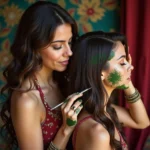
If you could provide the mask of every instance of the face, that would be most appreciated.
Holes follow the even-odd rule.
[[[131,72],[133,70],[133,66],[129,64],[127,60],[126,61],[126,56],[125,49],[122,43],[118,41],[116,44],[115,48],[111,51],[110,57],[107,63],[107,69],[104,71],[102,73],[104,77],[103,82],[105,85],[106,86],[111,87],[115,89],[116,88],[123,89],[127,88],[128,83],[130,82]]]
[[[70,48],[72,40],[72,30],[70,25],[68,24],[65,24],[58,26],[56,29],[53,40],[52,41],[48,46],[40,51],[41,56],[43,61],[43,67],[47,68],[48,70],[57,71],[64,71],[67,67],[69,60],[70,56],[73,54]]]

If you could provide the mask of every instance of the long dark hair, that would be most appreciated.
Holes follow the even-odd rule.
[[[118,118],[115,109],[111,107],[112,100],[110,99],[109,98],[107,93],[103,85],[101,78],[102,71],[108,68],[109,67],[107,63],[108,60],[111,52],[114,47],[116,47],[116,41],[118,40],[122,42],[125,41],[120,39],[125,39],[122,37],[120,38],[121,34],[117,36],[117,33],[113,35],[113,33],[109,35],[110,34],[102,32],[98,31],[100,32],[95,32],[87,33],[83,35],[78,39],[73,48],[74,54],[71,61],[69,71],[69,80],[70,80],[68,84],[68,94],[75,92],[81,91],[87,88],[92,87],[92,90],[84,94],[82,98],[83,100],[84,109],[93,116],[93,117],[96,121],[100,123],[106,128],[110,135],[110,144],[112,148],[116,148],[117,149],[121,148],[120,142],[115,139],[115,125],[122,134],[122,127],[118,120]],[[110,120],[105,114],[104,107],[105,109],[105,99],[109,99],[109,100],[106,107],[107,111],[107,113],[111,116]]]
[[[63,24],[70,24],[72,28],[73,37],[72,42],[74,43],[78,35],[77,30],[77,26],[75,20],[69,15],[70,14],[58,5],[51,2],[42,1],[38,1],[29,7],[24,13],[19,23],[14,41],[12,45],[10,50],[13,57],[11,62],[4,71],[3,74],[6,80],[6,85],[1,89],[1,94],[7,93],[8,97],[2,108],[1,113],[1,117],[4,123],[3,129],[7,129],[8,133],[12,136],[12,143],[17,143],[14,130],[11,119],[10,115],[10,111],[11,95],[14,90],[20,90],[20,88],[25,79],[29,78],[31,82],[33,73],[41,69],[42,65],[42,60],[38,50],[40,50],[48,45],[52,40],[57,27]],[[60,87],[64,85],[65,79],[65,72],[61,73],[55,71],[53,75],[54,75],[54,80],[59,83]],[[58,81],[63,81],[61,83]],[[32,88],[30,86],[29,90]]]

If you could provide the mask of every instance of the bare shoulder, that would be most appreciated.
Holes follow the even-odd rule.
[[[41,107],[40,102],[37,95],[36,95],[35,91],[30,91],[22,93],[23,92],[14,91],[16,92],[13,92],[11,99],[11,116],[13,121],[16,120],[14,121],[18,120],[20,123],[19,119],[20,121],[23,117],[24,118],[27,120],[31,119],[31,120],[35,119],[35,115],[37,120],[41,120]]]
[[[32,109],[33,109],[33,108],[38,106],[39,102],[37,95],[36,96],[35,92],[31,91],[25,92],[21,93],[23,92],[14,91],[12,95],[11,102],[11,106],[12,108],[16,108],[19,107],[21,109],[25,108]]]
[[[102,125],[91,118],[92,119],[90,119],[85,122],[79,127],[76,142],[77,140],[76,144],[76,148],[77,147],[80,149],[93,149],[95,150],[95,148],[100,149],[106,149],[106,150],[110,148],[110,137],[108,132]],[[82,147],[79,146],[82,145]]]
[[[24,90],[25,92],[18,91],[14,91],[12,94],[11,101],[11,108],[19,107],[20,108],[19,111],[22,107],[23,110],[25,108],[32,109],[37,106],[38,106],[39,102],[39,96],[38,98],[39,93],[38,92],[34,87],[33,83],[30,83],[32,82],[28,79],[26,79],[23,83],[21,87],[21,90]],[[34,89],[28,90],[31,87]]]
[[[21,149],[42,149],[43,145],[42,135],[41,124],[41,117],[40,102],[37,94],[36,91],[30,91],[22,93],[20,92],[15,91],[12,96],[11,103],[11,115],[13,126],[14,127],[18,142]]]
[[[88,123],[90,123],[90,126],[87,126],[87,132],[89,136],[90,138],[91,136],[91,140],[101,142],[108,142],[110,137],[108,131],[99,123],[94,120],[90,120],[92,121]]]

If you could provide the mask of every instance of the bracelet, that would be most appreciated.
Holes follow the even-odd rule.
[[[125,95],[125,100],[126,98],[127,102],[131,103],[135,103],[137,101],[141,98],[141,96],[137,89],[135,89],[135,93],[134,93],[130,95]]]
[[[49,146],[47,150],[63,150],[61,149],[60,149],[55,146],[52,141],[51,141]]]

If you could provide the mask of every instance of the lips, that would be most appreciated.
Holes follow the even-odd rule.
[[[67,60],[60,62],[62,65],[68,65],[69,61],[70,60]]]
[[[131,80],[130,76],[128,79],[127,77],[127,80]]]
[[[131,74],[127,79],[127,80],[131,80]]]

